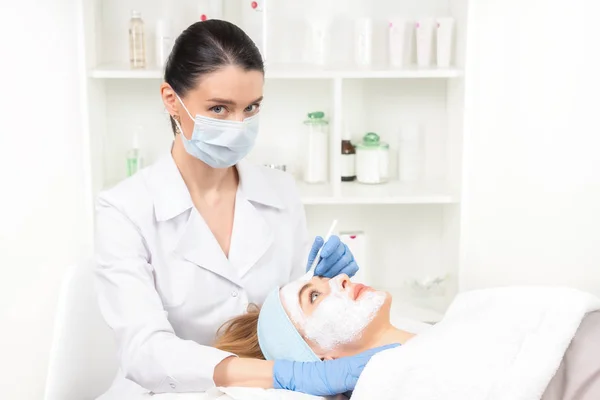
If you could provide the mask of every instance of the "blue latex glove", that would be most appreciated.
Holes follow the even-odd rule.
[[[316,396],[331,396],[348,392],[354,390],[359,377],[368,361],[378,352],[391,348],[399,346],[399,344],[393,344],[369,350],[360,354],[333,360],[312,362],[297,362],[285,360],[279,360],[275,361],[273,370],[274,388],[296,391]]]
[[[315,275],[330,278],[334,277],[342,273],[346,274],[350,277],[354,276],[359,269],[349,248],[342,242],[338,236],[331,236],[327,242],[323,245],[324,239],[317,235],[313,244],[308,258],[307,271],[311,266],[320,248],[323,247],[320,255],[320,259],[315,270]]]

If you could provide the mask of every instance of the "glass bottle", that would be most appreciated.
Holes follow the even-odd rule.
[[[134,69],[142,69],[146,67],[145,39],[144,34],[144,24],[140,12],[133,10],[132,9],[129,30],[129,41],[130,63],[130,67]]]
[[[356,180],[356,169],[355,165],[356,151],[350,140],[350,133],[346,131],[341,143],[341,181],[346,182],[350,182]]]

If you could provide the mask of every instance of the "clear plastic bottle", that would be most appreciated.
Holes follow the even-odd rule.
[[[129,33],[130,67],[134,69],[141,69],[146,68],[145,36],[144,33],[144,24],[140,12],[133,10],[132,9],[129,29]]]

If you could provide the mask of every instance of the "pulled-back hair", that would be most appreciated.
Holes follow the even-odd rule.
[[[233,318],[222,325],[217,332],[217,338],[214,344],[215,348],[235,354],[242,358],[266,359],[265,358],[259,346],[257,330],[258,320],[260,309],[257,305],[251,304],[246,313]]]

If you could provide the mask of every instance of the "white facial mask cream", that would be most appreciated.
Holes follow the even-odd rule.
[[[289,283],[280,289],[280,297],[292,321],[302,327],[306,319],[300,305],[298,296],[301,288],[311,280],[303,277],[295,281]]]
[[[301,327],[306,337],[314,341],[325,351],[333,350],[340,345],[350,343],[358,339],[364,330],[374,318],[385,301],[385,293],[379,292],[365,292],[360,299],[355,301],[350,298],[347,293],[343,292],[339,280],[334,278],[329,281],[331,292],[325,299],[321,301],[311,316],[306,317],[303,313],[298,302],[298,292],[306,282],[292,282],[281,290],[282,298],[293,321]]]

